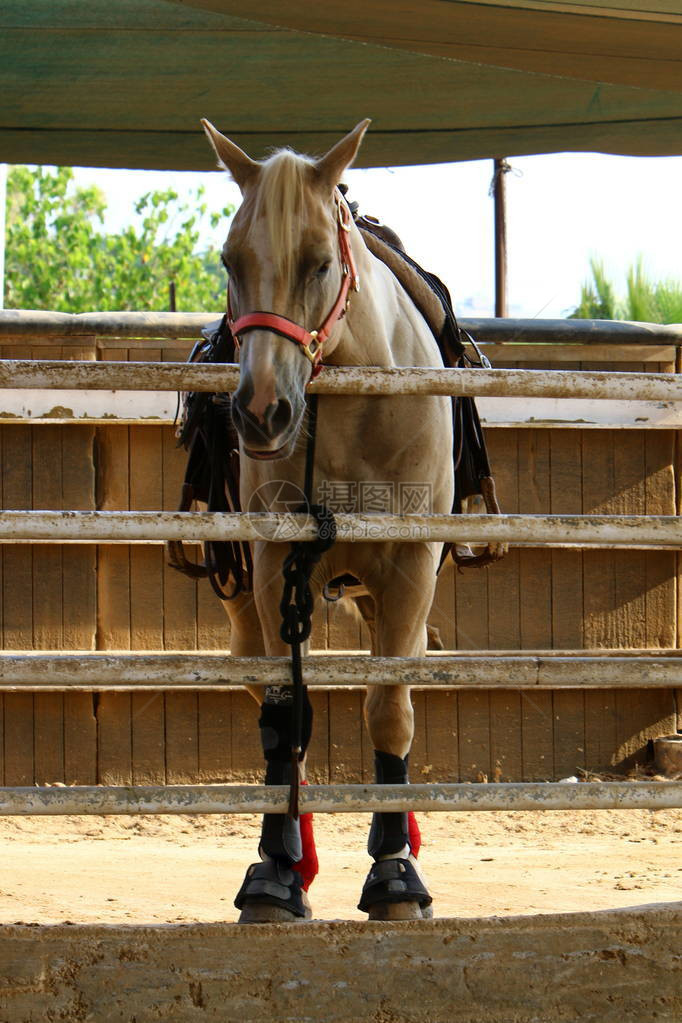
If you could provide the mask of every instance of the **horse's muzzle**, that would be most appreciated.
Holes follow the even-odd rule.
[[[283,457],[287,454],[298,424],[290,401],[286,398],[280,398],[266,407],[261,416],[257,416],[244,406],[237,391],[232,400],[232,414],[234,423],[249,456],[261,458],[272,458]]]

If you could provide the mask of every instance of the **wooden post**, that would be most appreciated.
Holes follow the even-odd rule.
[[[505,158],[495,158],[494,163],[494,173],[492,185],[492,191],[494,203],[495,268],[495,316],[504,319],[507,315],[507,252],[506,229],[506,205],[505,176],[511,168]]]

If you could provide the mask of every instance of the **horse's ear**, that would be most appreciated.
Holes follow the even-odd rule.
[[[248,182],[258,170],[259,164],[253,160],[234,143],[221,133],[207,120],[202,118],[201,123],[218,159],[219,165],[229,172],[242,191]]]
[[[348,134],[315,163],[316,169],[320,183],[331,192],[337,187],[345,170],[352,164],[356,157],[364,135],[371,122],[371,119],[364,119]]]

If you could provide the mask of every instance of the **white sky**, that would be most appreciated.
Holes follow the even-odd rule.
[[[682,205],[682,157],[656,158],[615,157],[591,154],[558,154],[511,159],[515,173],[507,175],[510,316],[564,317],[578,302],[581,282],[588,277],[590,256],[599,256],[620,288],[628,266],[640,256],[652,277],[682,279]],[[488,194],[492,170],[491,160],[463,163],[348,171],[351,197],[360,202],[362,211],[375,215],[399,232],[411,255],[448,284],[460,315],[492,315],[493,305],[493,243],[492,202]],[[78,182],[98,184],[106,193],[110,207],[107,228],[117,230],[132,218],[133,200],[147,190],[172,187],[182,196],[203,183],[209,210],[240,201],[238,190],[225,173],[129,171],[80,168],[76,172]],[[227,229],[222,227],[206,240],[219,249]]]

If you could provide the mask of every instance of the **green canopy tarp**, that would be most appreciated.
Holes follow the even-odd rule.
[[[682,153],[682,14],[680,0],[421,0],[412,3],[382,0],[188,0],[5,0],[0,8],[0,161],[209,170],[212,156],[197,123],[205,115],[256,157],[272,146],[288,143],[304,151],[320,152],[364,116],[373,117],[372,129],[361,152],[360,165],[393,165],[571,150],[650,155]]]

